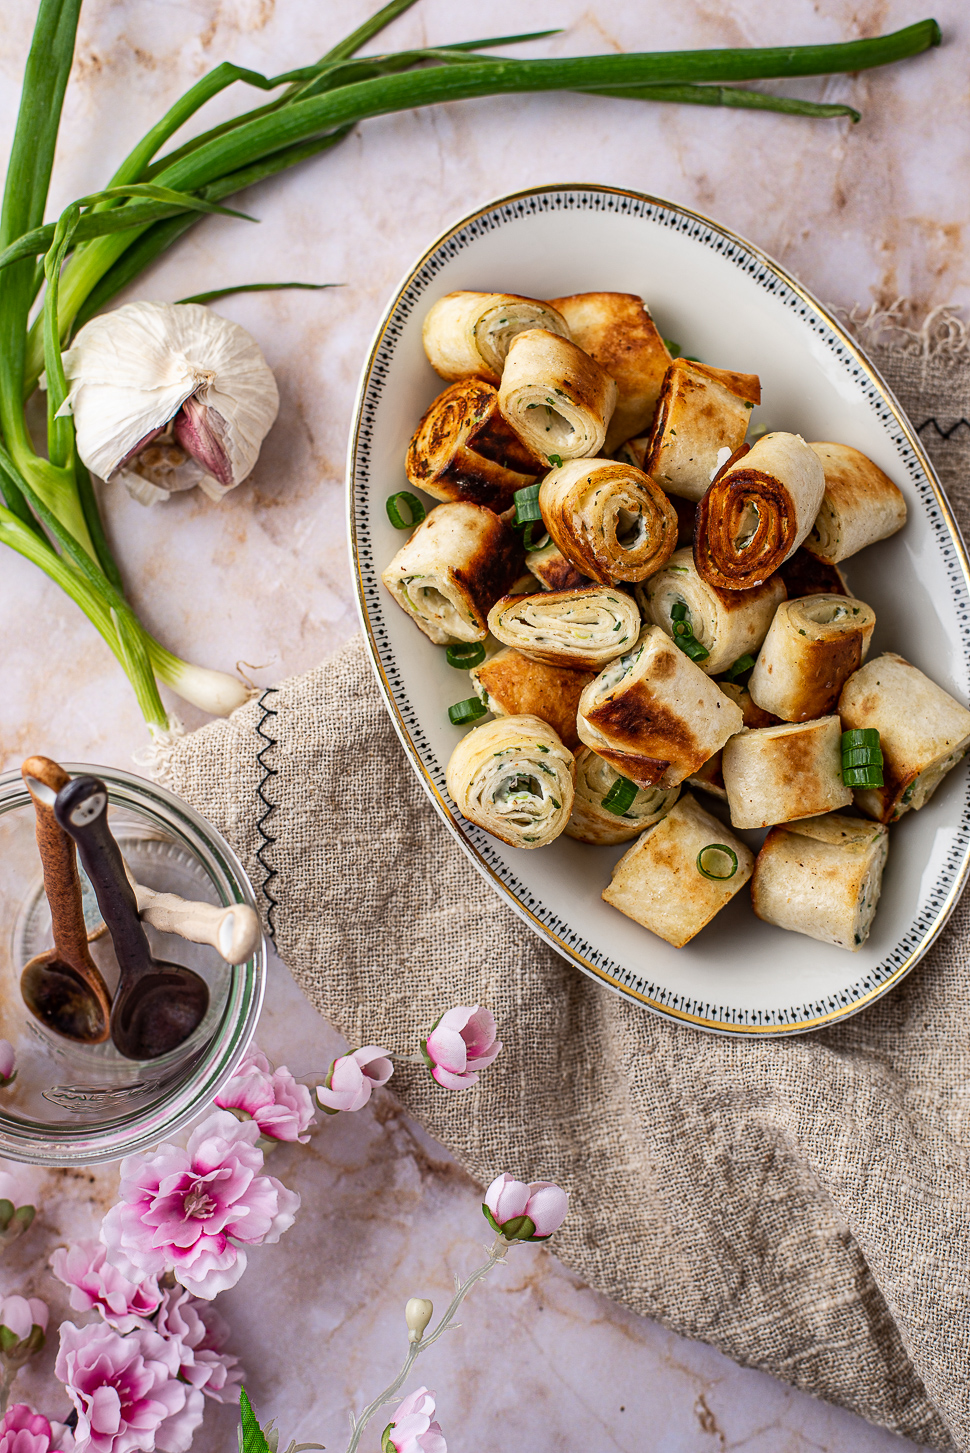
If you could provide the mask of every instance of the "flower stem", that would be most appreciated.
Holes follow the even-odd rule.
[[[488,1275],[495,1265],[504,1262],[508,1250],[512,1244],[499,1234],[489,1251],[487,1260],[458,1286],[454,1297],[434,1330],[420,1341],[410,1345],[403,1367],[392,1383],[364,1410],[356,1421],[347,1453],[356,1453],[364,1427],[381,1406],[392,1399],[402,1386],[418,1356],[435,1342],[450,1326],[462,1302],[474,1285]]]

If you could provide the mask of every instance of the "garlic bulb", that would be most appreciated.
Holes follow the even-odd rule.
[[[197,484],[215,501],[250,474],[262,443],[278,412],[279,400],[275,379],[257,344],[243,328],[198,304],[175,304],[138,301],[92,319],[79,332],[62,359],[71,388],[60,413],[74,413],[78,453],[87,467],[103,479],[120,477],[143,504]]]

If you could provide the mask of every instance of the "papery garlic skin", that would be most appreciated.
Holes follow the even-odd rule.
[[[172,488],[186,488],[196,483],[215,501],[248,476],[254,465],[263,439],[277,416],[279,400],[275,379],[256,342],[241,326],[198,304],[176,304],[138,301],[92,319],[78,333],[62,361],[71,388],[60,413],[74,413],[78,453],[88,468],[104,480],[118,473],[136,496],[166,498]],[[168,490],[153,482],[148,490],[138,490],[137,450],[173,422],[174,437],[187,456],[185,468],[174,472]]]

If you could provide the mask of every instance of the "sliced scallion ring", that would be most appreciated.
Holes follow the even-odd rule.
[[[854,767],[843,767],[842,775],[845,785],[857,789],[872,789],[884,786],[884,777],[882,765],[871,764],[866,766]]]
[[[398,529],[409,529],[421,523],[426,517],[427,512],[418,498],[410,492],[400,491],[386,499],[386,509],[388,517],[393,526]],[[411,518],[405,519],[402,514],[400,507],[403,503]]]
[[[869,747],[856,747],[842,750],[842,769],[872,766],[882,766],[884,761],[882,751],[878,748],[874,749]]]
[[[698,662],[707,658],[710,653],[691,633],[686,636],[674,636],[675,644],[694,661]]]
[[[635,800],[639,789],[637,784],[624,777],[619,776],[601,802],[603,808],[615,815],[620,816],[626,813]]]
[[[540,486],[536,484],[525,487],[516,491],[513,496],[515,508],[515,525],[522,526],[530,522],[538,521],[542,518],[539,503],[539,490]]]
[[[446,659],[449,665],[457,669],[471,669],[480,664],[485,658],[485,648],[480,642],[468,642],[450,646],[446,648]]]
[[[530,521],[526,526],[523,532],[522,539],[523,546],[526,551],[536,550],[544,547],[548,542],[550,537],[540,519],[539,525],[534,521]]]
[[[753,670],[755,663],[754,657],[749,654],[744,654],[735,660],[725,673],[728,680],[733,682],[743,675]]]
[[[472,697],[456,703],[448,708],[448,717],[452,724],[461,725],[475,720],[487,714],[488,709],[478,697]]]
[[[672,621],[686,621],[688,613],[686,603],[678,601],[671,606],[670,615]]]
[[[877,729],[852,729],[843,732],[841,738],[841,748],[843,753],[854,748],[871,748],[880,750],[880,735]]]
[[[738,859],[736,854],[729,846],[717,843],[705,845],[699,852],[696,861],[697,868],[702,875],[712,881],[727,881],[736,874],[738,867]]]

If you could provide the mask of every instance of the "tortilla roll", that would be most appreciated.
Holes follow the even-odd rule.
[[[463,291],[448,294],[436,302],[425,317],[422,333],[424,348],[431,365],[440,376],[449,380],[477,377],[497,385],[500,381],[506,357],[513,339],[522,332],[539,328],[568,339],[570,331],[561,315],[549,303],[516,295]]]
[[[383,582],[398,603],[431,641],[438,645],[486,639],[488,613],[495,600],[507,593],[522,571],[522,544],[513,530],[489,509],[467,502],[449,502],[433,508],[382,573]]]
[[[788,597],[792,599],[815,594],[830,594],[847,596],[851,594],[845,576],[839,568],[812,555],[802,545],[784,562],[777,573],[786,586]]]
[[[780,719],[772,714],[764,711],[755,704],[746,688],[735,682],[718,681],[718,688],[739,706],[742,712],[743,728],[758,728],[777,724]],[[723,775],[723,750],[716,753],[695,772],[687,778],[687,784],[727,802],[727,795]]]
[[[777,926],[855,952],[865,943],[877,908],[888,849],[889,834],[887,827],[834,813],[770,830],[757,857],[751,884],[752,905],[758,917]]]
[[[687,607],[686,621],[694,637],[710,654],[695,663],[707,674],[713,676],[725,671],[742,655],[755,654],[768,632],[776,611],[786,596],[784,584],[777,576],[772,576],[761,585],[745,591],[726,590],[709,584],[699,576],[690,547],[676,550],[664,567],[635,589],[635,595],[646,620],[650,620],[673,638],[675,629],[670,609],[679,604]]]
[[[852,556],[868,545],[889,537],[904,526],[907,516],[907,507],[902,493],[883,471],[863,454],[850,446],[829,442],[809,444],[822,463],[825,477],[825,490],[817,518],[803,545],[806,550],[833,564]]]
[[[528,658],[512,648],[504,648],[469,673],[475,691],[485,706],[497,716],[528,715],[537,717],[551,727],[569,749],[574,751],[580,744],[575,722],[582,689],[593,679],[594,672],[547,664]]]
[[[603,367],[617,384],[618,394],[616,406],[608,428],[605,447],[608,453],[651,426],[666,371],[671,363],[670,355],[642,299],[637,294],[605,293],[583,293],[549,301],[565,320],[573,341]]]
[[[550,462],[589,457],[601,453],[617,396],[617,385],[604,369],[567,338],[539,327],[516,335],[508,352],[499,391],[499,403],[503,416],[525,445],[541,458]]]
[[[676,786],[702,766],[742,725],[741,709],[655,625],[646,625],[632,651],[604,669],[582,693],[576,725],[581,741],[639,786]]]
[[[824,716],[834,711],[845,682],[866,658],[876,621],[875,612],[863,602],[852,597],[820,594],[782,602],[773,618],[747,685],[754,703],[786,721],[803,721]]]
[[[578,589],[502,598],[489,612],[488,629],[497,640],[540,662],[598,672],[611,661],[632,648],[640,633],[640,615],[633,598],[614,588],[592,586]]]
[[[749,589],[762,584],[799,548],[813,526],[824,493],[825,479],[820,460],[800,436],[778,432],[764,435],[754,446],[719,474],[698,505],[694,549],[698,572],[708,583],[727,589]]]
[[[848,679],[837,704],[844,729],[867,728],[878,729],[883,757],[884,787],[855,791],[856,805],[867,815],[885,823],[894,822],[906,812],[923,808],[947,773],[962,759],[970,745],[970,713],[942,688],[899,655],[890,652],[870,660]]]
[[[852,803],[852,790],[843,783],[841,764],[841,725],[838,715],[802,723],[787,723],[743,732],[731,738],[723,751],[722,768],[732,824],[739,829],[754,829],[833,811]]]
[[[465,818],[514,847],[538,848],[554,840],[564,830],[572,810],[574,758],[551,727],[534,715],[506,716],[473,729],[455,746],[446,771],[447,790]]]
[[[515,491],[531,484],[542,467],[507,424],[499,411],[497,389],[479,379],[464,379],[453,384],[438,396],[424,415],[408,447],[405,468],[410,483],[440,500],[465,500],[494,509],[498,513],[512,506]]]
[[[750,420],[750,410],[762,400],[758,376],[712,368],[680,357],[672,362],[666,373],[642,467],[669,493],[699,502],[718,471],[744,442]]]
[[[590,584],[589,577],[577,570],[561,551],[551,538],[542,548],[526,552],[525,562],[527,569],[538,581],[544,590],[559,590],[574,589]]]
[[[649,787],[637,789],[636,797],[624,812],[618,814],[604,807],[602,803],[621,776],[607,762],[585,746],[581,746],[576,754],[575,794],[572,814],[565,830],[566,836],[594,845],[613,845],[630,840],[661,819],[671,808],[679,796],[680,788]]]
[[[614,868],[611,882],[601,895],[604,900],[675,947],[683,947],[724,908],[751,877],[754,855],[727,827],[704,810],[687,792],[658,823],[646,829]],[[705,876],[698,865],[699,854],[715,845],[731,850],[737,865],[730,877],[716,878]],[[731,869],[728,854],[712,855],[719,872]]]
[[[677,515],[663,491],[642,471],[611,459],[575,460],[552,470],[542,481],[538,497],[543,521],[553,541],[575,568],[601,584],[642,581],[666,564],[677,545]]]

